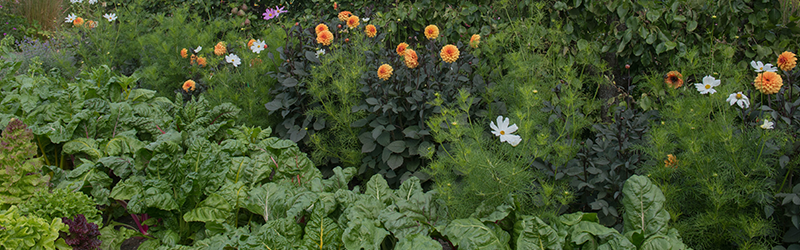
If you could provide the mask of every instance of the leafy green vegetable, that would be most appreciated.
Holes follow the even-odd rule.
[[[656,186],[647,178],[643,176],[631,176],[625,183],[623,190],[623,204],[626,212],[624,218],[624,229],[626,232],[639,230],[646,239],[655,234],[663,235],[667,235],[667,224],[670,218],[669,214],[664,208],[665,198],[661,190]]]
[[[457,219],[450,222],[442,232],[443,235],[447,236],[454,245],[460,248],[469,249],[510,249],[509,245],[510,235],[496,224],[492,223],[484,223],[474,218],[469,218],[465,219]]]
[[[0,214],[0,244],[0,248],[9,249],[30,249],[34,250],[55,249],[66,250],[72,248],[66,244],[64,240],[59,238],[59,232],[67,232],[68,226],[61,222],[61,218],[55,218],[50,221],[34,216],[22,216],[19,210],[16,206],[11,206],[10,209]]]
[[[36,154],[36,146],[30,141],[34,138],[32,132],[19,120],[13,119],[3,131],[0,140],[0,177],[0,208],[19,203],[34,195],[35,192],[45,187],[50,178],[50,176],[40,174],[42,162],[40,158],[33,158]]]
[[[441,244],[438,242],[423,234],[410,234],[405,237],[400,239],[395,247],[396,250],[439,250],[443,249]]]
[[[18,206],[23,215],[34,216],[42,218],[48,221],[57,218],[73,218],[79,214],[84,215],[87,221],[102,226],[102,218],[100,212],[96,207],[94,201],[88,196],[81,192],[73,192],[69,190],[55,188],[52,192],[42,191],[36,193],[29,199]]]

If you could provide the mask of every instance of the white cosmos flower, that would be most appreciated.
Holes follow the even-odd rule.
[[[319,49],[321,50],[317,50],[315,54],[316,54],[316,56],[318,59],[320,55],[324,55],[326,53],[324,49]]]
[[[195,49],[194,50],[195,53],[199,53],[202,49],[202,48],[203,47],[199,46]]]
[[[734,103],[738,104],[741,108],[748,108],[750,104],[749,100],[750,99],[741,92],[736,92],[738,93],[732,93],[727,99],[731,106],[735,104]]]
[[[103,17],[107,19],[110,22],[112,22],[117,19],[117,17],[115,13],[110,13],[108,14],[104,14]]]
[[[495,135],[500,137],[500,142],[507,142],[513,146],[517,146],[522,140],[519,135],[513,135],[512,133],[516,132],[518,128],[516,124],[509,126],[509,118],[506,117],[505,119],[501,116],[497,116],[497,125],[493,122],[490,123],[490,127],[493,129],[492,133]]]
[[[774,127],[774,123],[769,121],[765,119],[763,124],[759,126],[763,129],[773,129]]]
[[[69,14],[65,19],[67,20],[64,22],[68,23],[71,23],[78,17],[73,13]]]
[[[755,70],[755,72],[762,72],[766,71],[773,72],[777,72],[777,68],[775,67],[771,64],[764,64],[760,61],[751,61],[751,65]]]
[[[97,0],[88,0],[89,5],[90,4],[94,4],[97,3]]]
[[[70,2],[74,4],[75,3],[82,3],[82,0],[70,0]]]
[[[253,52],[258,54],[266,48],[266,45],[264,41],[260,40],[256,40],[250,48]]]
[[[363,23],[364,22],[367,22],[371,19],[369,18],[362,18]]]
[[[230,63],[234,65],[234,67],[238,67],[241,63],[241,59],[236,55],[234,54],[230,54],[226,56],[225,57],[226,62]]]
[[[715,92],[717,91],[712,88],[720,85],[720,80],[718,80],[711,76],[705,76],[703,79],[703,83],[696,83],[695,86],[700,93],[703,94],[710,94],[717,93]]]

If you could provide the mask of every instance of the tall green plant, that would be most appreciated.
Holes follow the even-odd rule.
[[[0,171],[0,208],[6,208],[12,205],[21,203],[34,195],[34,193],[40,190],[46,190],[50,176],[42,174],[41,170],[43,163],[41,158],[36,157],[36,153],[37,147],[32,141],[34,137],[33,133],[23,122],[18,119],[12,119],[4,129],[0,138],[0,166],[4,166]]]

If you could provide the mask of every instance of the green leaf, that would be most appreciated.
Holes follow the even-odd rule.
[[[108,168],[111,169],[113,174],[119,177],[124,180],[132,173],[135,171],[134,160],[129,157],[103,157],[98,160],[98,164],[99,163]]]
[[[655,234],[667,234],[667,224],[670,218],[669,214],[664,208],[665,198],[661,190],[650,181],[647,177],[634,175],[625,182],[622,193],[623,197],[622,201],[625,213],[623,217],[624,219],[624,230],[627,231],[641,230],[646,239]]]
[[[390,143],[387,147],[390,150],[395,153],[401,153],[405,150],[406,146],[406,145],[405,141],[401,140],[397,140]]]
[[[137,151],[145,146],[145,143],[137,139],[126,136],[116,136],[108,141],[104,148],[105,155],[114,156],[121,156],[124,154],[132,155]]]
[[[320,210],[316,210],[311,215],[309,220],[305,227],[305,234],[303,240],[303,246],[313,249],[342,249],[342,231],[336,223],[325,215]]]
[[[390,189],[386,180],[385,180],[381,174],[377,174],[372,176],[366,185],[366,189],[365,194],[380,201],[385,204],[391,204],[393,198],[394,192]]]
[[[138,232],[127,227],[129,225],[111,221],[109,225],[107,225],[100,230],[100,236],[98,237],[101,241],[100,249],[120,249],[123,242],[137,234]]]
[[[542,250],[547,249],[561,249],[565,241],[565,239],[559,235],[557,231],[550,226],[543,222],[540,218],[532,216],[524,216],[514,224],[514,232],[517,237],[516,243],[517,249],[529,249],[533,250],[540,249]]]
[[[268,183],[250,190],[248,199],[243,206],[249,211],[262,216],[266,222],[276,219],[286,218],[286,212],[289,208],[291,204],[288,204],[288,201],[293,195],[286,184]]]
[[[465,249],[509,249],[509,243],[510,235],[496,224],[490,223],[485,224],[474,218],[453,220],[442,232],[455,246]]]
[[[92,139],[84,138],[78,138],[64,144],[63,149],[63,154],[73,154],[84,153],[89,156],[91,160],[96,160],[103,157],[103,153],[98,149],[98,145],[96,141]]]
[[[661,15],[662,14],[660,10],[654,9],[648,9],[646,14],[646,18],[651,22],[656,22],[654,21],[658,20]]]
[[[410,234],[400,239],[395,247],[396,250],[441,250],[443,249],[442,245],[425,234],[421,234]]]
[[[275,250],[280,249],[299,249],[303,233],[302,228],[296,223],[295,223],[293,218],[282,218],[280,219],[272,219],[259,228],[253,230],[251,236],[247,238],[246,244],[252,248],[249,249],[271,249]]]
[[[221,223],[225,222],[233,209],[226,199],[217,193],[213,193],[204,200],[199,203],[195,208],[183,215],[184,220],[188,222],[192,221],[207,222],[205,223],[212,222]]]
[[[116,184],[110,194],[110,198],[118,200],[130,200],[134,195],[144,193],[143,182],[146,177],[140,176],[132,176]]]
[[[615,229],[609,228],[594,222],[582,221],[571,227],[570,237],[573,243],[580,245],[585,243],[597,246],[598,249],[636,249],[636,246],[634,245],[627,239],[621,235]]]

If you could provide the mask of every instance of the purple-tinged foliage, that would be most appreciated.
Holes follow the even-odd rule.
[[[88,222],[83,214],[76,215],[74,221],[66,217],[61,218],[63,223],[69,226],[69,234],[62,232],[61,236],[67,244],[73,247],[73,249],[79,250],[90,249],[98,249],[102,241],[98,239],[100,232],[96,224]]]

